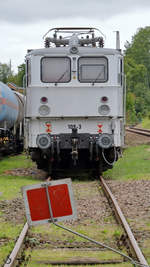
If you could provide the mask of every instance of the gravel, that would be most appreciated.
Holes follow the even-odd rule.
[[[105,182],[107,182],[119,203],[119,204],[125,215],[129,220],[130,224],[133,228],[139,239],[143,239],[143,234],[145,238],[150,238],[150,231],[140,231],[138,225],[143,226],[150,221],[150,180],[121,181],[109,180]],[[109,207],[106,199],[103,194],[101,190],[98,191],[98,181],[88,181],[83,183],[73,183],[73,188],[76,201],[77,208],[78,218],[74,223],[70,221],[70,224],[80,224],[85,225],[90,224],[90,221],[94,221],[99,224],[107,223],[106,222],[105,218],[107,218],[111,215],[111,211]],[[24,204],[22,198],[17,198],[10,201],[8,200],[4,200],[0,201],[0,209],[3,213],[1,217],[5,221],[11,221],[15,223],[23,223],[25,217]],[[13,175],[31,175],[39,180],[44,179],[44,173],[38,170],[34,167],[35,168],[23,169],[17,169],[5,172],[8,174]],[[126,145],[137,145],[141,143],[148,143],[150,140],[148,137],[142,137],[137,134],[135,139],[135,134],[128,133],[126,139]]]
[[[145,220],[150,221],[150,198],[149,194],[150,190],[150,180],[127,181],[125,182],[108,180],[107,183],[109,185],[126,217],[132,221],[143,220],[144,224]],[[79,224],[85,224],[85,221],[90,220],[94,221],[100,224],[104,223],[105,219],[111,215],[111,211],[107,202],[107,200],[101,191],[99,193],[97,186],[97,182],[86,182],[80,183],[73,184],[74,195],[77,208],[78,218],[73,224],[81,223]],[[0,209],[3,213],[2,218],[7,221],[11,221],[15,223],[23,223],[25,215],[24,208],[24,203],[21,198],[17,198],[12,200],[2,200],[0,203]],[[85,196],[78,196],[79,192],[85,189],[86,192],[90,192],[91,187],[92,189],[93,193]]]
[[[25,214],[24,210],[24,206],[23,199],[19,198],[16,198],[12,200],[1,200],[0,203],[0,211],[4,213],[1,216],[3,220],[17,224],[15,223],[18,223],[19,224],[24,222]]]
[[[129,132],[126,132],[125,141],[126,146],[135,146],[145,144],[149,144],[150,146],[150,137],[146,136],[144,136],[137,134]]]
[[[79,183],[73,184],[73,187],[74,195],[76,195],[78,199],[77,200],[75,196],[75,200],[77,208],[77,212],[78,216],[77,220],[67,223],[70,224],[85,224],[85,221],[89,220],[89,219],[94,221],[98,223],[103,223],[105,217],[111,215],[111,211],[107,202],[107,200],[104,196],[102,192],[100,193],[98,190],[98,184],[95,182],[86,182],[84,183]],[[0,209],[3,213],[2,217],[6,221],[10,221],[14,223],[22,223],[24,222],[25,214],[24,204],[23,199],[19,198],[16,198],[12,200],[4,200],[0,201]],[[89,192],[89,196],[78,196],[80,191],[84,191]],[[92,187],[92,196],[90,193]]]
[[[18,168],[11,170],[4,171],[6,172],[4,173],[8,175],[19,176],[32,176],[34,178],[41,180],[45,180],[47,177],[47,173],[45,171],[37,169],[36,167],[32,167],[30,168]]]
[[[111,189],[117,200],[126,217],[131,219],[129,220],[143,220],[143,224],[146,220],[150,220],[150,180],[139,180],[122,182],[118,181],[114,181],[108,180],[107,183]]]

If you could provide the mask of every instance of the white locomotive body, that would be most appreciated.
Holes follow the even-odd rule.
[[[54,28],[55,32],[54,37],[47,37],[45,40],[46,47],[42,49],[38,49],[29,51],[26,57],[27,71],[26,110],[25,118],[26,138],[26,146],[29,150],[33,160],[37,162],[38,167],[46,170],[51,174],[53,165],[56,168],[68,168],[73,166],[87,168],[95,168],[99,173],[111,167],[116,160],[124,144],[125,91],[123,73],[123,57],[119,49],[109,49],[103,48],[103,41],[102,37],[94,37],[95,28]],[[73,33],[68,37],[57,37],[58,33]],[[83,34],[88,35],[83,38]]]

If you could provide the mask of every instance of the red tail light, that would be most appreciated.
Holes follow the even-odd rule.
[[[45,104],[45,103],[49,102],[48,101],[47,97],[43,96],[43,98],[42,96],[40,100],[41,102],[41,103]]]
[[[107,102],[108,101],[108,97],[107,96],[103,96],[101,99],[102,102]]]

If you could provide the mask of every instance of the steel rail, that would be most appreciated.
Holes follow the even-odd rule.
[[[119,219],[129,239],[130,243],[131,246],[136,256],[138,261],[145,266],[148,266],[148,264],[140,249],[134,236],[120,208],[115,198],[107,185],[102,177],[100,177],[101,184],[107,196],[111,201]]]
[[[24,239],[27,233],[29,227],[27,222],[26,222],[21,232],[17,241],[13,250],[7,259],[5,263],[4,267],[9,267],[13,266],[14,263],[16,259],[20,249],[24,241]]]
[[[150,130],[146,129],[134,128],[126,128],[126,131],[139,134],[141,135],[150,137]]]
[[[141,131],[150,133],[150,129],[146,129],[137,127],[130,127],[130,129],[133,129]]]

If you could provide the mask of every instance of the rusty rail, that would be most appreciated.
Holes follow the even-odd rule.
[[[21,232],[17,241],[13,250],[7,259],[5,264],[4,267],[9,267],[13,266],[14,263],[16,259],[20,249],[24,241],[24,239],[27,233],[28,229],[29,228],[28,223],[26,223],[23,228]]]
[[[126,128],[126,131],[134,133],[141,135],[150,137],[150,130],[146,129],[139,128],[133,127],[129,127],[131,128]]]
[[[130,242],[131,247],[135,254],[138,261],[145,266],[148,266],[148,264],[139,247],[135,238],[121,210],[115,198],[107,185],[102,177],[100,177],[101,184],[107,196],[111,201],[113,205],[113,207],[116,213],[118,218],[122,225],[127,235]]]

